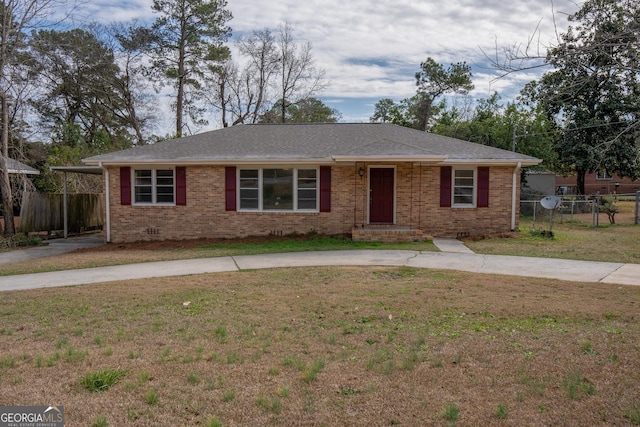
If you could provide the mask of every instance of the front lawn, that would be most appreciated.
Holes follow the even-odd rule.
[[[222,426],[339,425],[359,426],[418,425],[640,425],[640,361],[638,357],[640,288],[634,287],[400,268],[304,268],[249,271],[2,293],[0,301],[0,405],[63,404],[67,426],[184,425]]]

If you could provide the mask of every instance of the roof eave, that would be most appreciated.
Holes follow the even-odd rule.
[[[539,159],[527,158],[525,159],[448,159],[442,163],[448,165],[477,165],[479,164],[487,166],[523,166],[521,167],[538,165],[543,161]]]
[[[52,171],[75,173],[86,174],[100,175],[103,173],[103,169],[98,164],[93,166],[51,166],[48,168]]]
[[[13,169],[9,168],[8,171],[9,174],[14,174],[33,175],[39,175],[41,171],[36,170],[22,169]]]
[[[108,167],[112,166],[151,165],[209,165],[213,166],[230,165],[311,165],[341,163],[370,162],[407,162],[452,165],[461,165],[480,164],[490,166],[515,166],[519,164],[523,166],[533,166],[539,164],[541,160],[532,158],[520,159],[452,159],[445,155],[413,156],[402,155],[398,156],[391,155],[365,156],[337,155],[330,158],[297,158],[293,159],[271,158],[255,158],[199,159],[139,159],[95,160],[87,159],[82,161],[87,165]]]
[[[336,162],[379,162],[383,161],[408,162],[437,163],[445,162],[448,157],[443,155],[375,155],[371,156],[355,155],[336,155],[331,158]]]
[[[86,165],[101,165],[105,167],[112,166],[149,165],[180,165],[189,166],[193,165],[202,166],[239,165],[308,165],[329,164],[333,163],[332,159],[328,158],[298,159],[263,158],[252,158],[236,159],[232,158],[226,159],[151,159],[109,160],[83,160]]]

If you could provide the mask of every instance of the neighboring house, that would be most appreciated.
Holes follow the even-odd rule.
[[[11,175],[21,175],[19,174],[28,175],[37,175],[40,173],[38,170],[18,161],[10,158],[6,158],[7,162],[8,172]]]
[[[523,184],[523,191],[533,195],[552,195],[556,194],[556,177],[555,173],[547,170],[541,171],[526,171],[526,184]]]
[[[19,176],[23,178],[28,175],[37,175],[40,173],[38,170],[11,158],[7,158],[7,167],[9,175]],[[12,180],[12,191],[24,191],[26,184],[23,180],[20,184],[20,181],[16,182]],[[19,205],[14,205],[14,218],[16,226],[17,227],[19,223],[18,215],[20,210]],[[4,218],[0,218],[0,225],[4,230]],[[0,206],[0,216],[2,216],[2,206]],[[22,188],[14,188],[18,186]]]
[[[173,239],[219,238],[298,233],[350,234],[356,240],[412,240],[435,236],[455,236],[510,231],[518,226],[520,167],[538,164],[541,160],[520,154],[389,124],[362,123],[358,124],[281,124],[241,125],[84,159],[85,164],[101,166],[105,172],[106,190],[106,239],[113,242]]]
[[[634,194],[640,190],[640,180],[632,180],[628,178],[622,178],[616,175],[610,175],[605,171],[600,171],[595,173],[589,173],[585,175],[585,195],[592,195],[599,194],[603,195],[614,194]],[[576,175],[566,177],[558,175],[556,178],[556,190],[557,194],[577,194]]]

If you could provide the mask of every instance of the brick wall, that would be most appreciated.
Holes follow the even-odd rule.
[[[187,206],[122,206],[120,199],[120,176],[118,168],[110,168],[110,197],[111,241],[115,243],[137,241],[243,237],[255,235],[306,233],[313,230],[319,233],[334,234],[351,233],[354,226],[366,225],[368,200],[367,177],[361,178],[358,173],[360,167],[365,168],[373,164],[359,163],[355,165],[332,166],[331,212],[323,213],[249,212],[225,212],[225,168],[221,166],[190,166],[186,168]],[[511,197],[512,167],[491,167],[489,208],[467,209],[439,208],[439,167],[413,165],[409,162],[396,164],[396,225],[424,231],[424,235],[443,236],[455,236],[459,234],[478,234],[509,231],[511,222]]]
[[[489,186],[489,208],[440,208],[438,189],[430,184],[439,182],[439,168],[429,168],[425,171],[428,176],[422,186],[424,193],[428,194],[424,209],[420,213],[420,225],[426,234],[445,237],[456,237],[462,235],[475,235],[509,231],[511,227],[512,191],[513,167],[490,167]],[[519,182],[520,176],[517,172],[516,195],[516,200],[519,200]],[[516,228],[518,225],[519,213],[516,212]],[[517,210],[520,204],[516,203]]]

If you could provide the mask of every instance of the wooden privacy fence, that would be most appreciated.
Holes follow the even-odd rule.
[[[64,216],[63,195],[33,192],[25,192],[23,197],[18,231],[23,233],[62,230],[64,227]],[[77,233],[90,230],[101,229],[104,223],[103,217],[104,205],[102,194],[69,194],[67,198],[68,218],[68,232]]]

